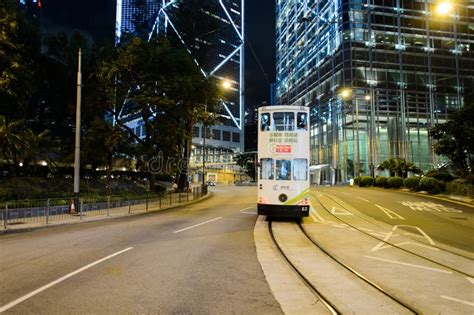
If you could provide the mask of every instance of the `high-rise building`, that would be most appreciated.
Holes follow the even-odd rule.
[[[233,153],[244,151],[244,108],[243,87],[244,55],[243,0],[129,0],[117,0],[116,43],[126,33],[145,36],[150,38],[159,34],[164,34],[171,39],[179,42],[191,54],[204,76],[213,76],[226,85],[225,100],[221,103],[223,124],[205,128],[201,125],[194,126],[193,135],[193,148],[190,165],[202,163],[204,141],[208,165],[221,166],[231,161]],[[143,131],[139,117],[135,117],[130,124],[140,135]],[[196,2],[201,7],[196,10]],[[191,1],[194,5],[186,7]]]
[[[474,91],[474,8],[471,1],[425,0],[324,0],[276,0],[277,99],[279,103],[310,106],[312,126],[311,133],[311,159],[313,165],[326,166],[327,174],[335,174],[338,181],[344,181],[359,175],[377,175],[377,165],[390,158],[403,158],[426,170],[439,163],[439,158],[433,153],[433,144],[428,134],[429,127],[444,121],[450,112],[463,106],[468,92]]]

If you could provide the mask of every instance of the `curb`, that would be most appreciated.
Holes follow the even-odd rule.
[[[397,192],[408,194],[421,196],[429,198],[441,200],[459,204],[470,207],[474,208],[474,203],[470,198],[462,196],[452,195],[431,195],[427,193],[416,192],[406,191],[402,189],[388,189],[376,187],[365,187],[363,188],[368,188],[376,190],[388,191],[392,191]],[[362,188],[360,187],[355,187],[358,188]]]
[[[76,225],[101,221],[110,220],[115,220],[138,216],[142,215],[146,215],[156,213],[161,211],[165,211],[180,207],[186,206],[206,200],[213,196],[213,192],[208,192],[208,194],[198,199],[190,201],[186,203],[173,205],[168,207],[154,210],[150,210],[146,212],[134,213],[122,215],[113,216],[109,217],[105,216],[99,216],[90,218],[87,220],[71,222],[60,222],[52,224],[41,224],[41,225],[22,228],[9,228],[0,230],[0,236],[19,233],[24,233],[44,229],[62,226],[72,225]]]

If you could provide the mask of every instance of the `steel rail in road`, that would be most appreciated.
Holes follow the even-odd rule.
[[[326,255],[333,260],[343,267],[351,273],[355,275],[360,279],[380,292],[398,304],[401,305],[415,314],[419,314],[421,313],[400,299],[391,294],[384,289],[379,285],[372,281],[348,265],[337,258],[328,251],[311,237],[300,223],[298,222],[298,226],[307,239]]]
[[[474,276],[468,273],[442,263],[430,258],[421,255],[392,243],[364,231],[342,219],[336,215],[331,212],[314,194],[310,194],[313,195],[326,212],[338,220],[361,233],[370,237],[386,244],[394,247],[400,250],[427,261],[462,275],[467,277],[474,278]],[[471,258],[463,256],[439,247],[433,246],[438,249],[467,259],[472,260]],[[330,196],[326,194],[324,195],[342,207],[346,210],[349,211],[346,207]],[[375,224],[369,221],[365,218],[351,212],[351,213],[360,218],[372,224]]]
[[[271,238],[278,250],[281,255],[292,268],[300,278],[303,282],[321,302],[332,314],[337,315],[342,314],[318,289],[305,277],[291,261],[277,242],[273,232],[272,225],[272,221],[268,221],[268,228]]]

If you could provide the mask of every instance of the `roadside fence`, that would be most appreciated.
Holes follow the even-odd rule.
[[[3,229],[16,225],[41,224],[48,224],[60,221],[66,221],[83,220],[86,218],[103,216],[106,217],[158,210],[166,208],[173,205],[182,204],[201,198],[207,193],[207,188],[203,191],[201,187],[194,187],[187,192],[167,194],[161,197],[136,199],[126,200],[120,199],[115,196],[104,196],[99,200],[95,197],[80,197],[77,209],[73,206],[73,198],[59,198],[41,199],[12,201],[6,202],[0,212],[0,224]]]

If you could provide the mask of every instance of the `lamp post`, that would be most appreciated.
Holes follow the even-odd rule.
[[[207,128],[207,122],[206,124],[207,119],[205,118],[203,121],[203,144],[202,151],[203,149],[202,156],[203,159],[202,164],[202,191],[203,193],[207,193],[206,175],[205,169],[206,171],[206,158],[207,152],[206,148]],[[233,89],[232,88],[232,83],[228,79],[224,79],[221,84],[222,89],[227,90]],[[206,90],[205,95],[205,113],[207,117],[207,115],[208,95]]]
[[[81,68],[82,52],[79,48],[78,55],[78,61],[77,84],[76,114],[75,139],[75,148],[74,171],[74,208],[76,212],[79,205],[80,181],[80,143],[81,131],[80,133],[81,125],[81,99],[82,77]]]

